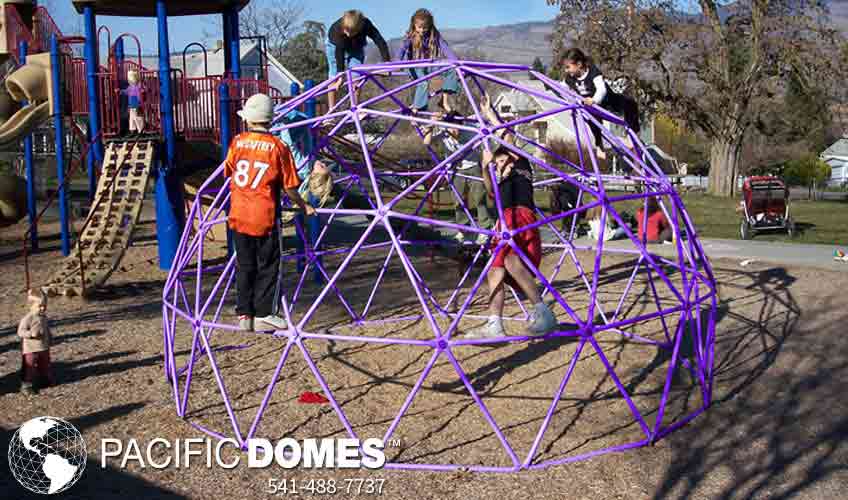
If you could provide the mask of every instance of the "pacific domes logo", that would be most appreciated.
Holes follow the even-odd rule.
[[[26,489],[36,494],[53,494],[65,491],[77,482],[85,469],[87,458],[86,444],[80,432],[72,425],[66,421],[55,417],[46,416],[32,419],[23,424],[11,439],[8,452],[8,460],[11,471],[16,480]]]

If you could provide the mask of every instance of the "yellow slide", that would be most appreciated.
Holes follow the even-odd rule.
[[[7,76],[5,83],[7,95],[4,91],[0,97],[0,139],[0,145],[14,143],[30,133],[39,125],[51,116],[52,89],[50,78],[50,53],[44,53],[28,56],[26,65]],[[26,201],[25,180],[15,175],[0,175],[0,226],[14,224],[26,215]],[[16,107],[11,101],[19,102],[26,101],[30,104],[11,114]]]
[[[52,96],[52,88],[50,80],[50,53],[45,53],[28,56],[26,65],[8,75],[5,82],[7,91],[13,100],[17,102],[27,101],[29,105],[25,106],[6,119],[0,127],[0,144],[6,144],[14,142],[31,133],[33,129],[49,118],[51,113],[50,104]]]

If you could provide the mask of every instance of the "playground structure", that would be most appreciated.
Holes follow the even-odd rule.
[[[331,206],[317,211],[329,220],[315,244],[302,250],[285,249],[282,256],[280,310],[290,326],[284,330],[254,334],[238,333],[237,320],[230,311],[234,293],[235,256],[208,261],[207,235],[226,224],[225,208],[230,196],[221,165],[201,187],[193,204],[163,294],[163,340],[166,376],[172,389],[177,415],[211,436],[233,438],[245,448],[249,439],[263,437],[262,422],[270,411],[286,411],[273,420],[289,420],[290,400],[272,402],[284,388],[281,375],[298,351],[339,420],[344,438],[380,437],[388,444],[415,401],[436,395],[422,387],[438,365],[447,366],[448,378],[439,381],[467,391],[471,406],[479,410],[485,430],[497,437],[498,449],[485,455],[468,443],[459,447],[465,460],[447,463],[387,462],[386,468],[445,471],[510,472],[541,468],[652,444],[708,409],[711,401],[717,296],[712,270],[679,194],[633,132],[626,130],[636,149],[632,150],[601,126],[608,149],[628,165],[629,176],[601,173],[593,147],[579,147],[592,137],[588,124],[605,120],[625,127],[623,120],[596,107],[584,106],[579,96],[544,75],[522,66],[450,59],[356,66],[275,109],[278,119],[310,99],[325,95],[334,84],[341,84],[343,98],[323,115],[277,126],[275,130],[308,125],[318,138],[314,156],[340,164],[343,174],[334,180],[343,190]],[[498,421],[455,354],[464,347],[502,343],[553,342],[570,336],[577,345],[544,414],[537,415],[540,425],[519,455],[519,444],[507,438],[508,429]],[[422,349],[430,354],[414,385],[379,436],[359,435],[307,344],[324,343]],[[577,207],[555,215],[537,211],[538,223],[501,234],[480,227],[453,183],[459,178],[483,182],[458,170],[461,160],[476,149],[504,146],[551,177],[533,183],[537,188],[567,182],[579,191]],[[625,403],[630,422],[615,423],[616,430],[633,424],[641,437],[588,452],[551,460],[540,460],[541,444],[555,424],[558,405],[585,361],[581,355],[601,360],[604,379],[613,381],[615,396]],[[498,339],[467,338],[463,333],[486,317],[484,283],[495,253],[508,245],[544,287],[543,299],[552,303],[561,324],[541,340],[519,333]],[[428,146],[433,165],[422,172],[395,171],[373,160],[399,127],[410,127],[421,137],[424,124],[470,131],[474,138],[447,156]],[[418,238],[409,230],[413,224],[441,231],[461,231],[499,238],[495,248],[465,242],[474,255],[447,290],[435,287],[447,272],[442,267],[425,272],[421,249],[446,243]],[[602,339],[624,344],[624,349],[655,348],[662,381],[650,408],[626,386]],[[455,104],[465,119],[447,124],[428,112],[411,113],[402,92],[452,71],[462,85]],[[634,202],[644,207],[654,197],[673,227],[675,258],[657,256],[622,220],[623,205]],[[574,163],[516,131],[518,125],[555,113],[566,113],[575,124],[580,160]],[[279,357],[272,372],[251,374],[262,378],[260,389],[245,392],[228,381],[228,371],[240,364],[227,356],[249,346],[240,342],[251,335],[279,344],[263,354]],[[511,88],[553,103],[549,110],[503,123],[491,123],[479,106],[482,94]],[[602,233],[597,243],[581,244],[576,241],[577,215],[595,207],[602,207],[602,229],[609,218],[624,227],[633,249],[605,246]],[[467,227],[424,215],[426,204],[440,186],[450,189],[471,221]],[[547,232],[544,266],[536,267],[514,242],[516,235],[535,226]],[[685,410],[670,410],[681,401],[672,391],[673,381],[683,373],[692,381],[694,400]],[[507,330],[513,331],[528,323],[531,317],[511,288]],[[557,92],[539,91],[512,83],[507,74],[528,71]],[[336,136],[346,128],[355,128],[360,156],[343,153]],[[644,191],[625,195],[608,191],[606,186],[624,179],[639,181]],[[376,142],[367,142],[362,126],[371,120],[385,123],[385,132]],[[352,193],[367,199],[371,209],[343,209],[344,199]],[[632,259],[617,264],[617,279],[610,279],[602,265],[615,256]],[[226,421],[224,428],[212,428],[202,416],[209,409]],[[429,75],[409,81],[409,69],[431,67]],[[518,138],[514,146],[494,134],[504,128]],[[307,277],[313,269],[326,279],[315,287]],[[543,160],[524,152],[527,145],[547,154]],[[481,462],[481,457],[503,459],[507,466]],[[306,260],[303,270],[290,272],[296,260]],[[254,404],[243,398],[253,392],[262,399]],[[503,217],[502,200],[495,195],[498,216]],[[564,231],[557,228],[564,218],[572,222]],[[577,276],[564,284],[566,268]],[[642,293],[633,291],[644,277]],[[417,438],[406,433],[404,442]],[[202,369],[206,378],[195,380]],[[377,262],[372,273],[367,263]]]
[[[22,140],[26,177],[26,210],[31,224],[24,239],[24,253],[38,249],[38,221],[54,199],[58,203],[62,253],[66,258],[59,271],[43,288],[52,293],[80,295],[104,282],[119,263],[140,214],[149,176],[154,177],[159,267],[169,270],[185,220],[182,179],[194,169],[212,168],[243,125],[234,116],[244,99],[257,92],[269,93],[279,104],[284,101],[283,93],[267,84],[267,71],[259,71],[259,78],[241,79],[239,13],[249,0],[200,2],[182,1],[148,1],[130,2],[95,0],[72,2],[84,19],[84,36],[64,36],[46,9],[31,1],[2,1],[3,31],[0,35],[0,63],[7,71],[2,75],[6,92],[0,94],[0,145]],[[180,68],[172,67],[168,35],[168,16],[221,14],[226,55],[223,73],[186,77]],[[97,26],[97,15],[155,17],[158,30],[158,68],[145,67],[142,63],[142,47],[138,37],[126,32],[113,37],[108,28]],[[46,125],[56,145],[50,154],[55,156],[58,188],[43,208],[36,206],[32,132]],[[69,210],[69,183],[74,172],[87,169],[89,212],[73,244]],[[140,113],[145,119],[144,135],[129,135],[125,96],[128,71],[138,71],[143,97]],[[0,200],[3,216],[10,220],[22,215],[21,196],[11,196],[15,189],[3,188],[10,196]],[[182,53],[198,46],[205,59],[205,47],[193,42]],[[68,138],[86,146],[75,152]],[[27,259],[27,288],[31,286]],[[108,50],[101,50],[104,40]]]

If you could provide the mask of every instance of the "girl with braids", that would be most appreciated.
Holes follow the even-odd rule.
[[[426,9],[418,9],[411,18],[399,59],[404,60],[440,59],[447,55],[451,54],[434,23],[434,19],[432,13]],[[456,72],[452,70],[442,75],[443,81],[442,87],[439,91],[442,95],[441,106],[446,113],[450,113],[452,109],[449,95],[457,93],[458,87]],[[427,111],[430,97],[429,80],[419,83],[416,87],[412,108],[414,112]],[[437,68],[424,67],[410,69],[412,79],[422,78],[433,72]]]

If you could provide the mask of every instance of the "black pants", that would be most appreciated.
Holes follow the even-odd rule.
[[[237,268],[236,272],[237,290],[237,314],[262,317],[276,313],[275,294],[277,284],[280,258],[279,235],[276,229],[267,235],[259,237],[247,235],[234,231],[232,233],[236,252]]]
[[[615,114],[621,115],[627,125],[637,136],[641,130],[638,103],[632,98],[627,95],[609,92],[606,98],[600,106],[605,109]],[[602,144],[602,135],[600,127],[593,122],[588,123],[595,140],[595,146],[599,148]]]

